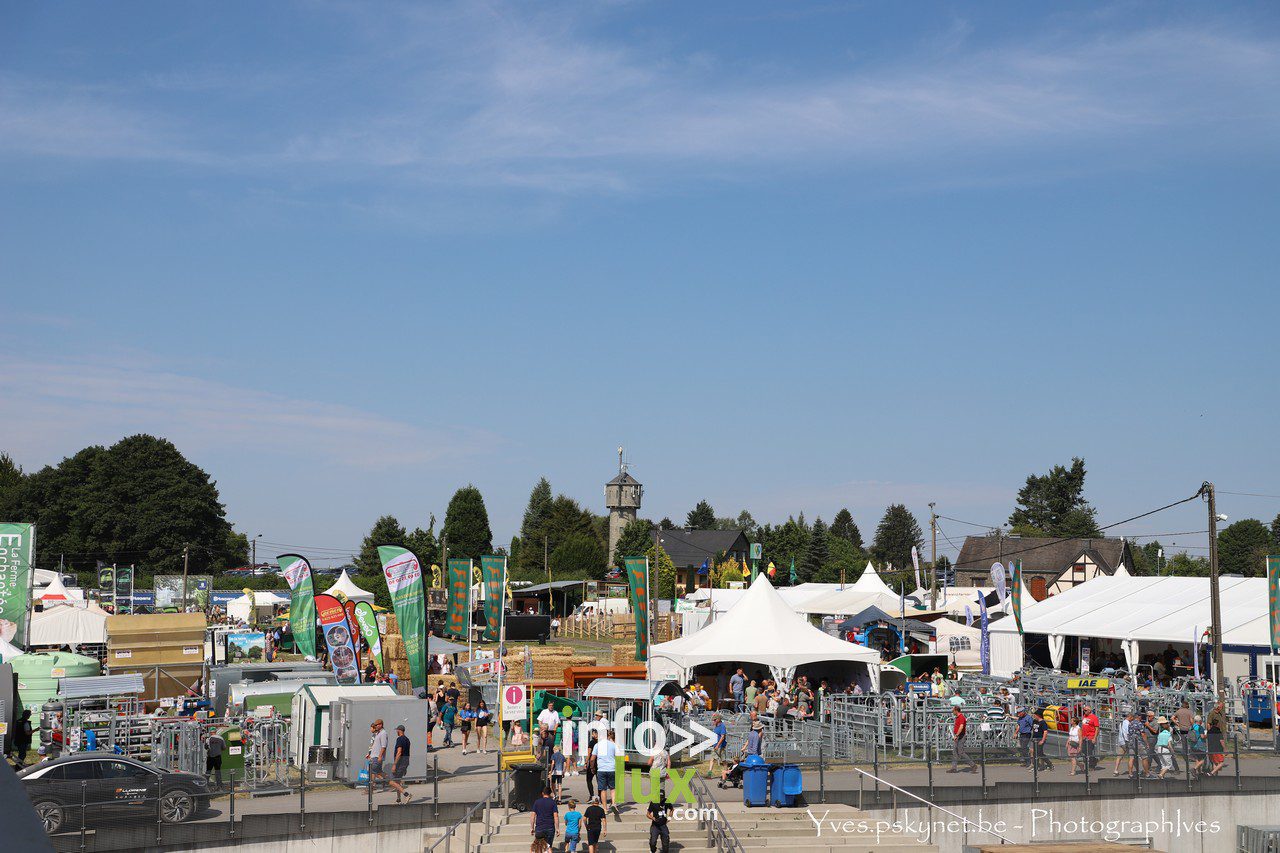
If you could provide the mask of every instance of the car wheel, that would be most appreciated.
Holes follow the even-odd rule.
[[[65,819],[63,808],[55,802],[49,801],[42,801],[35,804],[35,810],[42,823],[47,834],[57,833],[61,829]]]
[[[162,796],[160,806],[162,820],[166,823],[179,823],[190,819],[194,814],[196,809],[194,798],[189,793],[182,791],[171,791]]]

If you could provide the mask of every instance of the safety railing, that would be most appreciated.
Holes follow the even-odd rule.
[[[700,828],[705,828],[707,835],[707,849],[714,847],[719,853],[744,853],[745,849],[707,787],[705,781],[695,775],[691,786],[696,802]]]
[[[993,836],[999,840],[1002,845],[1014,843],[1012,840],[996,832],[989,826],[985,826],[958,813],[930,801],[864,770],[854,767],[854,771],[863,777],[873,779],[878,785],[882,784],[896,793],[901,794],[926,806],[931,812],[935,809],[951,817],[961,821],[966,830],[972,825],[977,831]],[[928,822],[930,828],[927,843],[932,843],[932,818]]]
[[[493,787],[485,794],[456,821],[448,827],[437,841],[427,848],[427,853],[432,853],[443,845],[443,853],[450,853],[453,840],[461,830],[464,837],[462,850],[466,853],[472,853],[476,846],[472,844],[473,825],[477,811],[483,809],[481,844],[490,839],[495,801],[503,804],[503,821],[509,817],[510,808],[503,793],[508,780],[505,776],[503,781]]]

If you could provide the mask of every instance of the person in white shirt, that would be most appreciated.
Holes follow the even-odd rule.
[[[625,763],[625,759],[619,759],[620,752],[616,742],[616,735],[614,729],[609,729],[606,738],[599,741],[593,751],[592,758],[596,766],[596,783],[602,805],[607,811],[611,799],[616,810],[617,804],[614,792],[616,774],[619,763]]]
[[[540,726],[545,726],[553,735],[560,724],[560,715],[550,706],[546,706],[539,714],[537,720]]]

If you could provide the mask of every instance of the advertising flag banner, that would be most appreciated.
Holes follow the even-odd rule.
[[[25,644],[30,608],[31,575],[34,552],[35,525],[30,523],[0,523],[0,640]]]
[[[1192,637],[1193,665],[1193,676],[1196,680],[1200,680],[1200,632],[1198,626],[1193,626]]]
[[[340,684],[360,684],[360,675],[356,660],[354,642],[350,629],[346,610],[343,605],[336,597],[326,594],[316,594],[315,601],[317,615],[325,639],[332,668]]]
[[[359,627],[356,621],[355,612],[355,602],[350,601],[343,595],[338,595],[339,598],[343,605],[347,617],[348,625],[353,641],[353,647],[356,653],[356,663],[357,667],[363,670],[361,658],[361,645],[359,641],[361,635]]]
[[[354,619],[369,651],[369,654],[380,673],[385,671],[376,615],[372,605],[367,602],[360,602],[355,604],[354,611]]]
[[[966,622],[966,627],[972,627],[974,620],[973,612],[970,606],[966,604],[965,608]]]
[[[314,658],[316,654],[315,641],[316,612],[314,599],[315,593],[315,585],[311,566],[304,557],[294,554],[284,554],[277,558],[282,573],[291,591],[290,599],[289,622],[295,648],[303,656]]]
[[[487,642],[496,642],[499,638],[499,630],[504,604],[504,600],[506,561],[504,557],[496,556],[481,556],[482,581],[485,592],[484,608],[485,620],[483,640]]]
[[[649,614],[648,565],[647,557],[628,557],[624,559],[630,589],[632,610],[635,616],[636,646],[636,661],[647,661],[648,643],[647,629]]]
[[[97,569],[98,575],[99,602],[103,604],[109,604],[114,612],[114,602],[115,572],[114,567],[105,565],[99,560]]]
[[[992,584],[996,591],[1000,602],[1003,605],[1007,597],[1008,592],[1005,573],[1005,568],[1000,562],[994,562],[990,570],[990,577]]]
[[[1280,556],[1267,556],[1268,597],[1269,609],[1270,643],[1273,654],[1280,654]]]
[[[446,634],[459,639],[467,639],[467,627],[470,620],[470,604],[469,599],[472,559],[449,559],[447,562],[448,578],[447,592],[448,596],[445,631]]]
[[[980,642],[980,658],[983,674],[990,675],[990,641],[988,612],[984,595],[978,594],[978,599],[980,614],[981,637]]]
[[[126,567],[115,567],[115,585],[114,598],[116,606],[114,611],[118,615],[132,614],[133,606],[134,570],[132,566]]]
[[[1012,563],[1011,582],[1012,587],[1011,592],[1013,613],[1019,634],[1023,634],[1022,615],[1022,594],[1023,586],[1021,573],[1023,564],[1019,560]]]
[[[405,648],[405,653],[409,663],[411,684],[414,689],[425,688],[427,681],[427,626],[424,581],[420,562],[414,554],[403,547],[391,545],[382,545],[377,548],[388,590]]]
[[[911,557],[914,569],[916,589],[923,589],[923,588],[918,549],[915,545],[911,547]]]

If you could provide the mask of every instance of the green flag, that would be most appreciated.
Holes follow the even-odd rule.
[[[1267,561],[1270,640],[1273,654],[1280,654],[1280,556],[1268,556]]]
[[[636,651],[635,656],[637,661],[647,661],[648,643],[649,600],[648,577],[648,561],[646,557],[626,557],[624,561],[631,594],[631,604],[635,620],[636,637],[635,641]]]
[[[789,583],[793,586],[797,584],[798,579],[794,557],[792,557],[790,564],[790,574]]]
[[[26,630],[29,618],[32,563],[34,555],[35,525],[31,523],[0,523],[0,638],[23,645],[27,644]]]
[[[380,672],[385,672],[384,668],[380,637],[375,611],[370,603],[362,601],[354,605],[353,616],[375,665]]]
[[[1023,634],[1022,616],[1022,562],[1019,560],[1013,562],[1012,579],[1012,590],[1011,594],[1012,602],[1012,610],[1019,633]]]
[[[424,585],[421,565],[416,555],[401,546],[383,545],[377,547],[378,553],[409,663],[411,684],[414,689],[425,688],[427,681],[427,629]]]
[[[291,590],[289,619],[290,629],[293,635],[295,647],[300,654],[309,657],[315,657],[316,616],[314,597],[315,589],[312,568],[306,558],[293,554],[284,554],[277,558],[280,569]]]
[[[505,591],[506,557],[496,556],[482,556],[481,561],[485,598],[484,602],[485,624],[483,639],[489,642],[499,641],[500,623],[504,607]]]
[[[472,564],[472,559],[449,559],[447,564],[448,572],[447,588],[448,592],[445,633],[455,638],[466,639],[470,620],[470,591]]]

